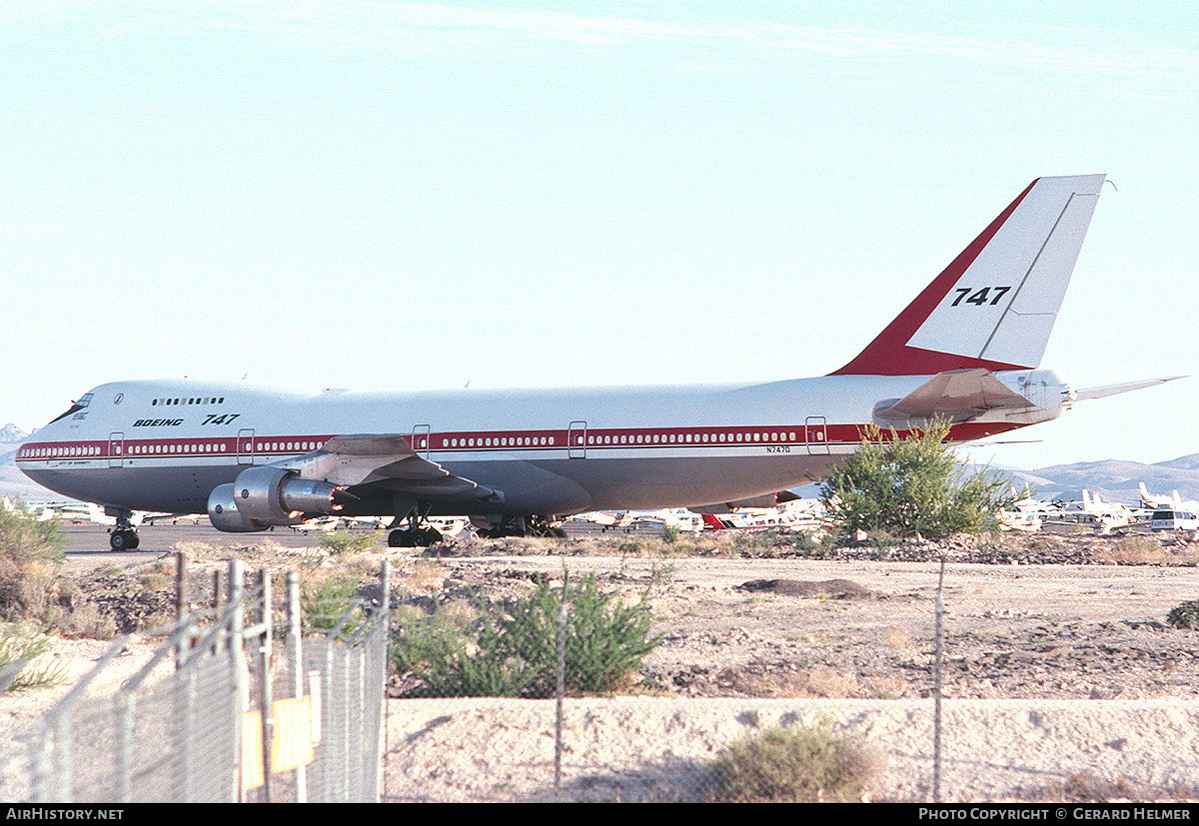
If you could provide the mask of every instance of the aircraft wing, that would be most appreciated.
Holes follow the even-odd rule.
[[[322,448],[279,466],[298,472],[301,478],[323,480],[342,487],[372,485],[427,501],[474,501],[492,498],[502,498],[502,494],[462,477],[454,475],[438,464],[421,457],[413,450],[406,437],[398,434],[356,434],[337,436],[327,441]]]
[[[1031,401],[1002,384],[984,367],[941,372],[902,399],[882,401],[875,407],[874,418],[887,423],[918,422],[938,417],[955,422],[965,421],[992,409],[1023,409],[1035,406]]]

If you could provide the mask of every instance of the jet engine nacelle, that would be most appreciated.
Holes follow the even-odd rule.
[[[239,514],[249,522],[267,525],[286,525],[301,522],[308,515],[333,513],[342,507],[334,499],[340,488],[326,481],[300,478],[294,471],[268,466],[248,468],[240,474],[233,484],[233,501]]]
[[[247,519],[238,509],[234,500],[234,484],[228,483],[217,487],[210,493],[207,508],[211,524],[220,531],[240,533],[264,531],[270,526]]]

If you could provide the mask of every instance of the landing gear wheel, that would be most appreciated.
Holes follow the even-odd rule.
[[[118,551],[135,550],[139,545],[139,537],[135,530],[131,529],[114,529],[110,534],[110,546],[113,551]]]
[[[443,535],[434,528],[429,527],[421,529],[392,530],[388,536],[388,547],[428,547],[443,541]]]

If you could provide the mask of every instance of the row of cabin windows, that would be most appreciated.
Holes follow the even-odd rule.
[[[589,436],[586,442],[590,445],[633,444],[721,443],[768,442],[797,442],[797,432],[767,432],[704,434],[670,434],[606,436]],[[550,446],[555,444],[554,436],[546,437],[444,438],[441,446],[446,448],[467,447]],[[582,445],[581,435],[575,442]]]
[[[793,432],[768,432],[705,434],[700,435],[692,434],[649,435],[627,436],[588,436],[588,445],[626,444],[695,443],[762,442],[797,441],[797,433]]]
[[[135,455],[171,453],[200,453],[225,452],[227,448],[226,444],[201,443],[203,444],[167,445],[135,445],[130,447],[130,453]]]
[[[195,398],[172,398],[156,399],[152,400],[152,406],[184,405],[215,404],[224,404],[225,397],[197,397]]]
[[[538,446],[555,445],[555,437],[543,437],[503,437],[481,438],[451,438],[442,439],[442,447],[476,447]]]
[[[323,442],[272,442],[271,443],[261,442],[257,443],[257,451],[302,451],[306,452],[318,449],[323,446]]]

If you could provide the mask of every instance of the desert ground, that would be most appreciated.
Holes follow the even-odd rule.
[[[392,559],[393,601],[415,605],[520,595],[541,575],[553,582],[591,574],[629,602],[647,598],[661,643],[619,696],[568,699],[566,727],[577,739],[564,763],[565,785],[551,786],[545,744],[552,727],[553,700],[426,699],[413,681],[397,674],[390,683],[386,800],[688,800],[702,796],[702,768],[732,737],[777,722],[823,719],[878,749],[881,773],[871,800],[930,800],[938,587],[942,606],[942,688],[954,757],[942,779],[942,799],[1194,799],[1199,775],[1195,698],[1199,691],[1199,631],[1172,628],[1165,618],[1172,608],[1199,596],[1199,546],[1187,537],[996,536],[802,550],[757,539],[665,543],[655,534],[587,536],[568,540],[460,540],[428,550],[378,548],[354,558],[358,566]],[[169,565],[181,549],[193,570],[218,568],[235,553],[252,568],[326,570],[351,562],[321,549],[313,538],[290,533],[249,544],[200,529],[163,529],[124,561],[102,551],[103,534],[77,531],[65,566],[85,599],[127,633],[168,619],[175,597],[144,571]],[[75,675],[105,647],[100,641],[57,639],[54,653]],[[65,691],[59,687],[0,702],[13,728]],[[204,601],[207,576],[193,574],[193,601]]]

